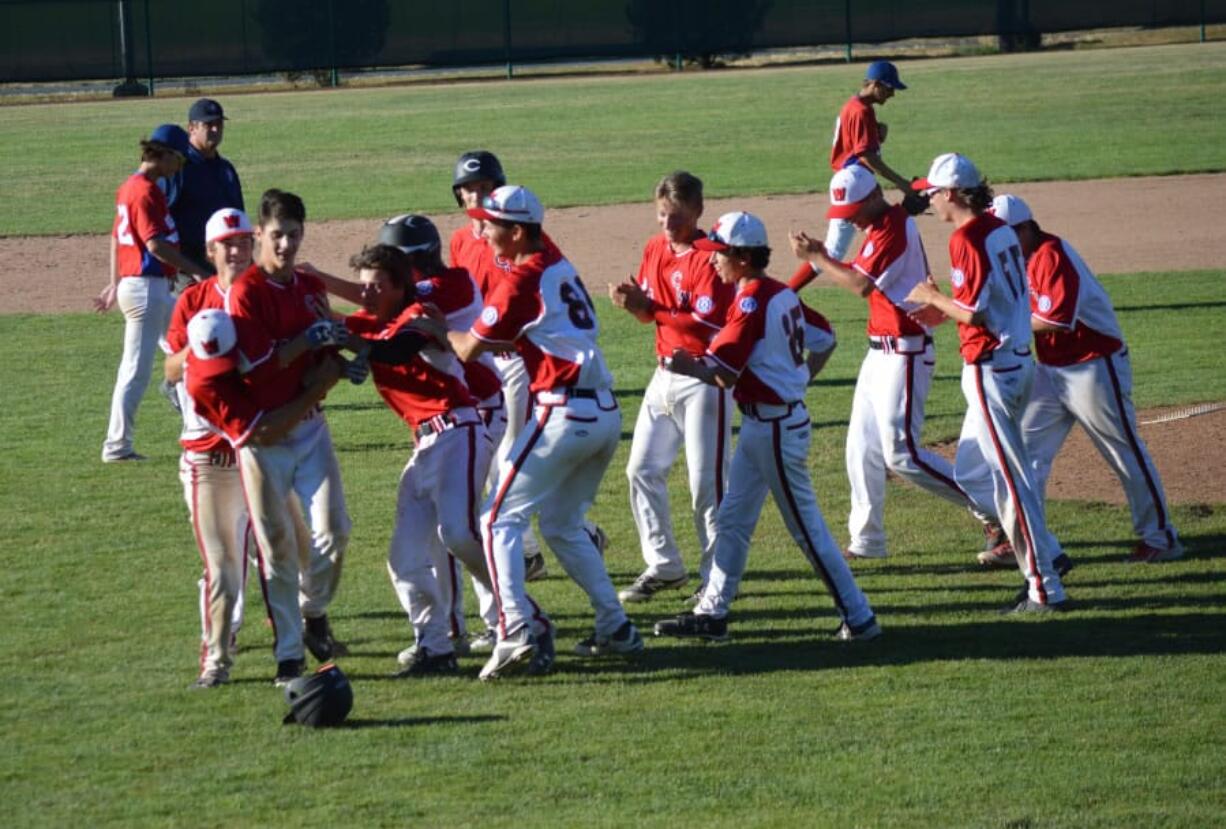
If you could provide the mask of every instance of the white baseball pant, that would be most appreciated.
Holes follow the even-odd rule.
[[[265,597],[274,629],[274,654],[277,661],[303,658],[302,616],[316,617],[325,613],[337,587],[351,528],[338,466],[327,425],[322,413],[317,412],[298,424],[285,440],[270,446],[248,445],[237,451],[245,495],[260,553]],[[297,494],[311,535],[312,553],[303,580],[301,604],[299,597],[300,568],[298,543],[291,506],[286,503],[291,494]]]
[[[700,585],[707,582],[716,534],[716,514],[727,484],[732,442],[731,392],[658,367],[645,391],[635,427],[626,472],[629,482],[631,508],[648,574],[661,579],[678,579],[688,575],[673,531],[668,477],[680,449],[684,446],[694,524],[701,553],[699,567]]]
[[[107,436],[102,449],[102,460],[113,460],[132,453],[135,418],[140,402],[149,383],[159,340],[165,333],[175,300],[171,292],[171,280],[163,277],[130,276],[119,279],[115,298],[125,320],[123,350],[113,391]]]
[[[621,415],[611,390],[599,390],[594,398],[542,396],[556,404],[537,403],[529,426],[520,433],[509,455],[501,460],[498,489],[490,493],[482,523],[486,558],[498,603],[500,639],[514,633],[532,620],[534,609],[525,592],[523,545],[534,515],[538,516],[542,535],[569,576],[585,591],[595,612],[596,634],[609,637],[628,621],[599,552],[583,522],[619,442]]]
[[[1022,419],[1022,434],[1032,465],[1036,490],[1043,495],[1052,463],[1074,423],[1080,423],[1104,459],[1120,480],[1130,507],[1134,531],[1143,542],[1156,549],[1170,549],[1178,544],[1177,531],[1171,523],[1165,495],[1158,472],[1136,428],[1136,414],[1131,400],[1132,374],[1128,353],[1126,347],[1109,356],[1064,367],[1038,365],[1033,391]]]
[[[997,516],[1014,549],[1031,600],[1042,603],[1060,602],[1065,598],[1063,586],[1052,562],[1062,551],[1046,527],[1044,503],[1031,475],[1031,464],[1022,439],[1020,420],[1033,384],[1034,362],[1030,357],[996,352],[985,362],[964,365],[961,383],[967,407],[955,465],[956,478],[962,487],[978,485],[973,480],[983,476],[985,467],[991,474]]]
[[[695,614],[726,617],[746,567],[751,540],[768,492],[772,495],[787,529],[832,596],[841,619],[853,627],[865,624],[874,616],[870,606],[829,531],[816,500],[808,468],[812,423],[802,401],[788,405],[743,407],[740,436],[731,463],[729,488],[717,514],[718,531],[712,568],[708,584],[695,610]]]
[[[969,492],[956,482],[954,468],[946,459],[922,447],[921,439],[926,403],[936,362],[933,344],[921,336],[901,338],[874,338],[860,369],[854,393],[844,457],[852,495],[848,522],[850,551],[860,556],[884,557],[887,553],[884,519],[887,470],[931,493],[980,515],[995,516],[990,478],[984,477],[971,481],[972,488]]]

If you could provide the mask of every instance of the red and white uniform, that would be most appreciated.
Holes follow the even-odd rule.
[[[335,593],[351,528],[333,444],[323,413],[318,409],[300,422],[283,440],[271,446],[236,445],[249,510],[265,570],[266,596],[274,626],[276,661],[302,659],[302,619],[323,617]],[[234,321],[244,388],[256,410],[270,411],[289,403],[301,392],[303,374],[318,358],[310,350],[285,367],[279,366],[276,350],[315,322],[330,315],[326,291],[320,279],[298,271],[286,282],[276,282],[254,265],[238,278],[227,296],[226,309]],[[312,550],[301,578],[302,600],[298,599],[300,563],[290,496],[296,493],[311,535]]]
[[[970,494],[957,484],[951,463],[920,445],[925,406],[937,360],[930,332],[907,315],[917,306],[904,300],[908,293],[929,275],[925,252],[915,222],[901,206],[892,206],[866,229],[866,238],[851,267],[872,281],[876,289],[867,294],[869,348],[860,369],[853,399],[844,457],[851,489],[848,550],[857,557],[876,558],[887,556],[884,516],[887,470],[935,495],[979,513],[993,514],[992,492],[986,479]]]
[[[726,616],[746,566],[750,542],[768,491],[774,499],[787,528],[805,556],[832,595],[841,619],[855,628],[870,624],[873,612],[830,533],[817,503],[808,469],[811,422],[803,400],[810,375],[804,359],[806,340],[803,305],[787,286],[769,277],[750,280],[736,294],[725,326],[710,344],[706,357],[738,377],[733,392],[743,414],[740,437],[731,464],[728,490],[717,512],[717,536],[710,578],[694,613],[719,617]]]
[[[183,421],[179,474],[203,570],[199,583],[202,636],[200,673],[229,670],[234,660],[233,644],[242,620],[250,525],[234,451],[227,440],[200,415],[183,382],[176,384]],[[181,294],[173,310],[164,345],[167,354],[176,354],[188,346],[187,324],[196,313],[207,308],[224,309],[225,295],[215,276],[187,287]]]
[[[670,581],[687,576],[673,530],[668,477],[680,449],[684,446],[695,528],[701,553],[699,569],[701,584],[706,582],[714,547],[716,513],[726,486],[732,442],[730,392],[671,371],[666,364],[677,348],[701,357],[713,336],[722,328],[735,290],[717,277],[708,253],[692,248],[677,254],[664,234],[658,234],[645,245],[637,277],[638,286],[654,303],[656,370],[645,391],[635,427],[627,468],[631,506],[648,575]]]
[[[990,472],[994,494],[995,512],[1014,549],[1032,601],[1047,604],[1064,600],[1063,586],[1052,562],[1062,552],[1047,530],[1042,497],[1033,480],[1030,461],[1021,436],[1020,419],[1033,384],[1034,364],[1030,349],[1030,304],[1024,262],[1015,232],[999,219],[985,212],[955,230],[949,241],[953,302],[961,309],[985,314],[984,325],[957,324],[964,365],[961,385],[968,405],[955,462],[955,477],[961,487],[973,492]]]
[[[861,155],[879,153],[881,148],[880,129],[873,105],[855,95],[844,104],[835,120],[829,167],[836,172],[851,165],[858,164]],[[848,219],[831,218],[829,222],[825,248],[833,258],[843,260],[848,253],[856,231],[855,225]]]
[[[148,243],[156,239],[177,247],[180,239],[164,195],[154,182],[136,172],[118,188],[112,234],[115,243],[119,281],[116,290],[116,302],[124,317],[124,343],[112,398],[107,435],[101,452],[103,461],[118,459],[133,454],[133,437],[136,412],[150,379],[155,355],[175,301],[172,292],[173,267],[162,263],[149,252]]]
[[[451,597],[463,593],[450,558],[456,556],[472,573],[486,624],[492,628],[498,621],[480,537],[479,506],[493,446],[465,379],[465,370],[453,353],[432,346],[420,351],[408,363],[371,362],[372,378],[385,403],[414,431],[415,448],[402,473],[398,490],[396,516],[388,552],[388,571],[397,595],[413,626],[416,645],[436,655],[453,651],[451,639],[465,637],[464,619]],[[372,342],[393,340],[405,325],[422,313],[420,304],[411,305],[386,325],[362,311],[345,319],[348,330]],[[439,279],[429,291],[418,283],[418,299],[447,305],[448,280]],[[468,273],[458,272],[468,282]]]
[[[1128,353],[1110,298],[1075,249],[1060,237],[1041,232],[1039,245],[1027,261],[1031,315],[1040,321],[1060,327],[1057,331],[1035,333],[1035,348],[1038,361],[1034,388],[1022,419],[1023,440],[1030,455],[1036,488],[1043,494],[1052,463],[1074,423],[1080,423],[1122,483],[1130,508],[1135,533],[1147,546],[1159,550],[1182,550],[1169,512],[1159,474],[1137,429],[1135,411],[1131,399],[1132,374]]]
[[[596,614],[596,635],[610,638],[627,620],[592,537],[585,531],[584,520],[620,438],[621,416],[612,391],[612,378],[597,342],[599,330],[595,309],[576,271],[553,243],[546,239],[544,250],[517,264],[493,288],[470,334],[486,342],[512,342],[524,360],[535,401],[531,423],[517,437],[508,455],[501,458],[497,488],[491,492],[483,521],[487,560],[499,603],[499,636],[504,638],[526,625],[534,613],[524,591],[523,541],[533,515],[538,515],[541,534],[574,580],[588,595]]]

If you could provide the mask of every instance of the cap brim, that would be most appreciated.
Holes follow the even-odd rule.
[[[473,218],[485,220],[494,219],[502,219],[502,217],[488,211],[483,208],[477,207],[479,208],[470,208],[466,210],[467,215]]]
[[[725,243],[705,237],[703,237],[693,241],[692,245],[695,249],[712,252],[727,251],[731,246]]]
[[[210,238],[206,239],[206,243],[219,242],[239,236],[248,236],[250,237],[254,235],[253,231],[249,230],[235,230]]]
[[[940,186],[934,185],[926,178],[915,179],[911,184],[911,189],[917,192],[930,195],[938,190],[942,189]]]
[[[189,350],[187,356],[188,370],[196,376],[202,378],[219,376],[239,369],[239,364],[237,347],[225,354],[204,360],[197,358],[195,353]]]
[[[900,81],[888,82],[890,81],[884,81],[885,84],[895,90],[904,90],[908,88],[905,84]]]
[[[862,199],[861,201],[848,204],[836,205],[832,205],[829,207],[826,215],[827,219],[848,219],[853,217],[860,209],[864,202]]]

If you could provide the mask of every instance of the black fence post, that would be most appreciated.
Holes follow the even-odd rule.
[[[124,66],[124,81],[113,89],[113,97],[149,96],[149,89],[137,80],[135,74],[135,59],[132,30],[130,0],[118,0],[117,7],[121,52]]]
[[[504,41],[506,65],[506,79],[512,79],[514,74],[512,44],[511,21],[511,0],[504,0]]]
[[[846,44],[845,61],[849,63],[853,61],[852,32],[852,0],[845,0],[845,26]]]
[[[147,65],[149,77],[149,82],[148,93],[150,97],[155,96],[155,73],[153,60],[151,22],[150,11],[150,4],[149,0],[144,0],[144,12],[145,24]]]
[[[335,13],[335,0],[327,0],[329,41],[330,86],[334,88],[339,87],[339,75],[337,67],[336,48]]]
[[[1206,0],[1201,0],[1200,5],[1200,42],[1202,43],[1206,42],[1205,2]]]

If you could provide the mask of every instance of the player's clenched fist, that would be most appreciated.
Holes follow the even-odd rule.
[[[311,325],[305,332],[307,340],[311,348],[315,349],[345,345],[349,339],[349,333],[344,324],[338,321],[320,320]]]

